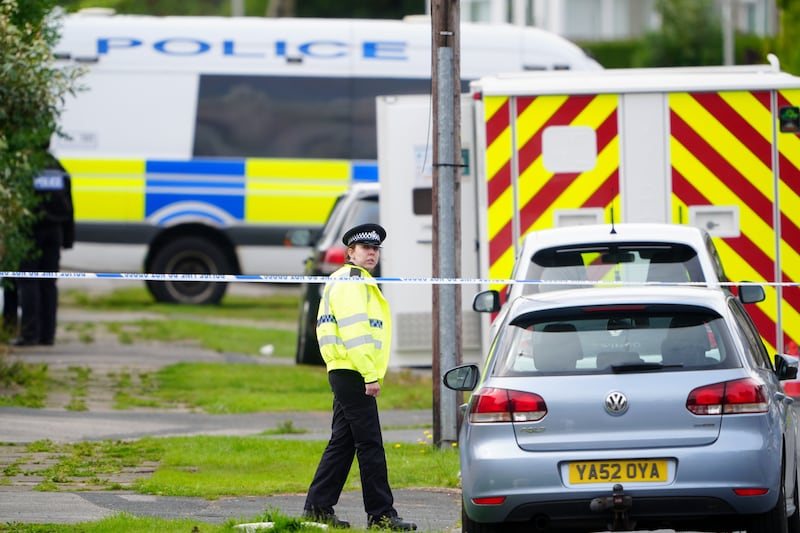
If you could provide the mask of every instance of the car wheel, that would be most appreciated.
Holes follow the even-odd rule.
[[[321,356],[316,335],[316,316],[319,304],[318,289],[317,285],[309,284],[305,288],[302,298],[302,302],[298,322],[298,326],[296,356],[296,364],[317,365],[322,365],[324,362]]]
[[[157,251],[151,263],[150,272],[161,274],[220,274],[233,272],[230,262],[224,252],[212,242],[199,238],[192,237],[177,239],[168,243]],[[203,304],[219,304],[226,291],[228,283],[199,281],[163,281],[147,280],[147,286],[156,301],[170,303]]]
[[[752,517],[750,524],[747,529],[747,533],[788,533],[788,523],[786,510],[785,493],[783,486],[783,482],[781,482],[777,502],[773,509],[765,513]]]
[[[798,486],[797,477],[795,478],[794,491],[793,501],[794,503],[795,511],[788,519],[788,533],[800,533],[800,497],[798,494]]]
[[[501,528],[503,524],[489,523],[478,523],[471,520],[467,514],[462,501],[462,533],[498,533],[509,530]]]

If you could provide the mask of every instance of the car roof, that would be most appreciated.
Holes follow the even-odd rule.
[[[348,190],[345,194],[360,196],[364,196],[377,193],[381,190],[378,182],[355,182],[350,185]]]
[[[733,297],[730,293],[713,288],[697,286],[663,285],[649,285],[643,286],[609,287],[596,287],[564,290],[517,297],[512,301],[507,318],[534,311],[572,307],[591,306],[649,304],[668,304],[697,306],[712,309],[722,315],[727,308],[728,299]]]
[[[538,249],[553,246],[599,242],[612,242],[616,241],[671,242],[691,244],[695,247],[703,246],[707,234],[705,230],[694,226],[660,223],[624,223],[620,224],[600,224],[569,226],[545,229],[528,233],[524,236],[523,250],[532,246]]]

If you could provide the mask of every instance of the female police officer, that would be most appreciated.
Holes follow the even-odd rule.
[[[329,381],[333,394],[332,433],[307,494],[303,512],[306,517],[331,524],[335,527],[349,527],[349,523],[336,517],[334,510],[356,455],[359,463],[363,500],[369,526],[397,530],[416,530],[416,524],[402,520],[393,506],[393,496],[388,481],[387,469],[376,399],[380,393],[382,381],[387,369],[391,342],[391,322],[388,304],[371,274],[378,263],[381,245],[386,236],[384,228],[376,224],[362,224],[351,229],[342,237],[347,249],[347,263],[331,275],[325,286],[319,309],[316,331],[321,353],[327,367]]]

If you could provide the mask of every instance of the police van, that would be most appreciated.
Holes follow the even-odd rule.
[[[77,241],[74,249],[65,253],[61,264],[68,270],[170,274],[300,274],[307,250],[282,246],[289,230],[319,231],[336,199],[353,182],[378,180],[375,120],[375,96],[431,92],[431,29],[429,18],[398,20],[187,17],[158,17],[111,14],[79,13],[65,16],[55,54],[60,61],[86,65],[85,88],[67,100],[60,124],[67,137],[53,138],[52,149],[72,176]],[[465,93],[469,80],[491,73],[505,71],[602,68],[575,44],[534,27],[464,24],[461,29],[460,66]],[[216,304],[224,295],[226,283],[173,280],[146,282],[157,301]]]

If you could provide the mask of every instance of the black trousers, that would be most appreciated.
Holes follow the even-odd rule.
[[[56,278],[17,278],[17,284],[21,309],[20,335],[23,339],[37,343],[50,344],[54,342],[56,331],[56,321],[58,297]],[[58,272],[60,268],[60,252],[63,240],[61,225],[56,224],[47,224],[34,230],[34,241],[39,252],[21,262],[21,271],[30,272]]]
[[[3,315],[3,325],[5,329],[13,333],[15,332],[18,324],[18,308],[19,304],[18,297],[18,293],[15,279],[8,278],[3,280],[3,291],[4,299],[2,317]]]
[[[365,512],[371,517],[398,516],[393,504],[393,497],[388,481],[387,468],[376,399],[365,394],[365,384],[363,378],[358,372],[347,370],[332,370],[328,375],[334,397],[333,404],[332,433],[308,491],[304,509],[316,513],[333,513],[348,476],[354,457],[358,459]]]

